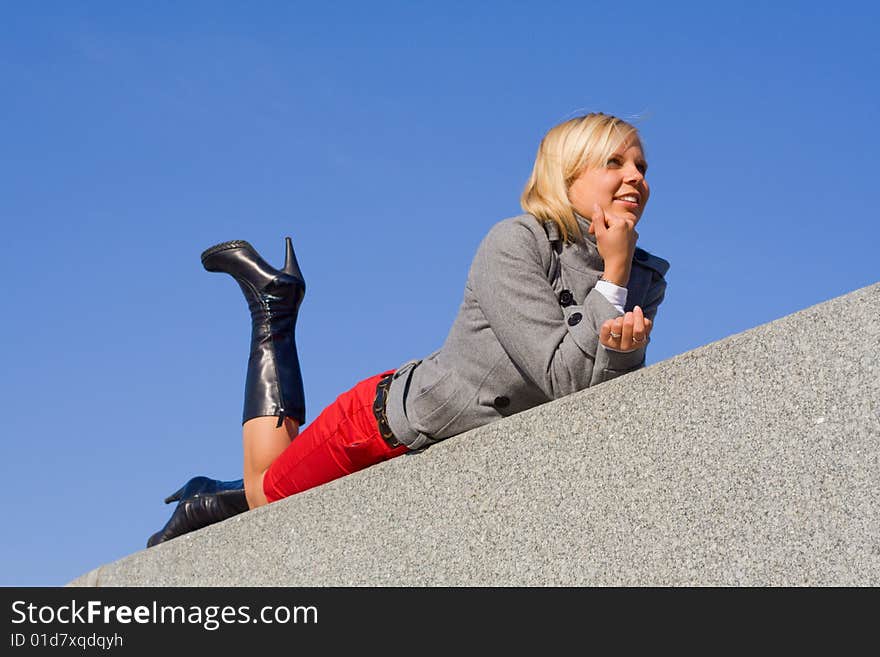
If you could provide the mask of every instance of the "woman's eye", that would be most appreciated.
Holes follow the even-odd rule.
[[[643,163],[639,163],[637,166],[638,170],[644,175],[647,171],[648,168],[647,164]]]
[[[611,157],[607,162],[606,166],[621,166],[622,164],[622,160],[621,162],[620,158],[615,157]]]

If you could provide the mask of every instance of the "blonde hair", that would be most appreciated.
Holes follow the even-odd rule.
[[[533,215],[541,221],[552,221],[557,224],[565,241],[570,242],[576,236],[579,240],[583,237],[568,196],[569,187],[585,168],[604,166],[612,154],[616,152],[627,139],[634,135],[638,138],[638,131],[634,126],[619,118],[599,112],[580,116],[566,121],[550,129],[541,141],[531,175],[521,196],[521,205],[524,211]]]

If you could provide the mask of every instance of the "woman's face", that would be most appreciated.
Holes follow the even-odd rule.
[[[568,194],[572,207],[577,213],[586,218],[592,218],[594,204],[598,204],[607,216],[631,219],[635,224],[639,221],[648,199],[650,192],[645,176],[647,165],[638,138],[630,138],[608,160],[605,165],[597,168],[588,168],[581,172],[569,188]]]

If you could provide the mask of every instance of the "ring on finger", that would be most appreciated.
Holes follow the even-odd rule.
[[[622,334],[614,333],[613,331],[611,332],[610,333],[610,337],[614,339],[618,339],[622,337]]]
[[[641,343],[645,341],[645,337],[643,336],[639,339],[635,338],[637,337],[635,336],[632,337],[632,342],[635,343]]]

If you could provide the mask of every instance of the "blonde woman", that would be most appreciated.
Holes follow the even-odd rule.
[[[288,237],[286,263],[280,271],[269,265],[244,241],[224,242],[205,251],[201,259],[206,270],[228,273],[239,283],[252,313],[252,336],[246,383],[243,421],[244,479],[225,483],[197,476],[165,501],[179,503],[168,523],[148,540],[149,547],[249,509],[275,501],[522,411],[600,383],[643,366],[655,314],[665,294],[667,262],[637,247],[637,226],[648,202],[647,164],[639,134],[631,124],[610,115],[595,113],[574,118],[552,128],[543,139],[520,203],[526,213],[495,224],[482,241],[472,263],[459,312],[442,347],[430,355],[363,380],[341,396],[300,432],[305,420],[304,395],[294,336],[296,316],[306,288]]]

